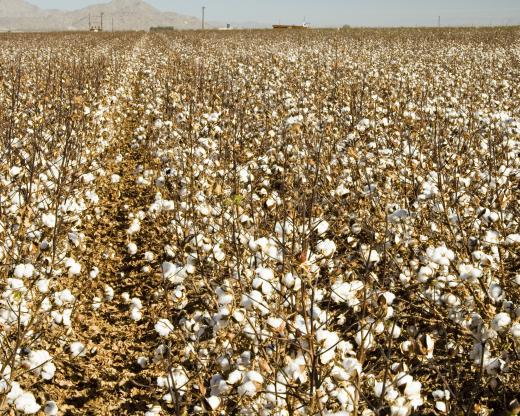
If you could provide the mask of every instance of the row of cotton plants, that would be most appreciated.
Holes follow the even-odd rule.
[[[17,90],[21,101],[4,118],[3,148],[8,162],[1,172],[2,307],[0,316],[4,328],[0,405],[26,414],[95,411],[108,414],[376,415],[517,412],[520,337],[518,192],[520,181],[520,116],[518,106],[518,32],[512,29],[458,30],[449,31],[426,30],[185,33],[77,35],[35,38],[25,45],[15,37],[3,40],[12,47],[0,52],[2,62],[13,67],[0,93],[4,108]],[[69,72],[30,59],[43,41],[61,46],[57,61]],[[68,364],[100,382],[72,405],[65,395],[86,382],[86,375],[65,379]],[[69,105],[63,106],[60,80],[68,77]],[[75,63],[89,51],[98,59]],[[21,71],[16,72],[17,54],[23,54]],[[66,44],[72,39],[83,39],[84,46]]]
[[[1,342],[0,374],[0,410],[6,412],[10,409],[18,414],[36,414],[41,411],[48,415],[58,415],[57,399],[45,388],[54,379],[57,369],[85,354],[85,344],[76,340],[82,336],[74,332],[74,314],[86,280],[97,277],[97,270],[89,258],[88,238],[84,231],[99,201],[95,184],[96,177],[104,172],[98,161],[112,138],[105,119],[114,86],[110,79],[115,68],[104,57],[106,45],[97,45],[97,49],[71,48],[67,39],[51,40],[43,48],[37,37],[28,35],[25,43],[2,49],[0,61],[5,69],[2,88],[0,92],[2,133],[0,180],[0,268],[1,290],[0,310]],[[119,45],[122,39],[114,39],[112,47]]]

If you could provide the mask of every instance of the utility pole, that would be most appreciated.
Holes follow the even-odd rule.
[[[91,15],[89,12],[89,30],[93,29],[92,28],[91,21]]]
[[[112,32],[114,32],[114,17],[112,17]]]
[[[441,16],[438,16],[438,26],[440,29],[441,25]]]
[[[205,12],[206,6],[202,6],[202,30],[206,29],[205,28]]]
[[[103,31],[103,17],[104,13],[103,12],[100,14],[101,26],[101,31]]]

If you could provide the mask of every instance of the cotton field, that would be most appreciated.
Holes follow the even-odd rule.
[[[2,34],[0,40],[0,415],[327,415],[520,414],[520,30],[490,29],[441,29],[261,31],[133,33]]]

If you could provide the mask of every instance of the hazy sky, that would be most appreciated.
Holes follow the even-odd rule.
[[[487,25],[520,24],[520,0],[147,0],[149,4],[161,9],[196,16],[201,15],[201,6],[205,5],[207,20],[227,22],[252,21],[267,23],[301,23],[304,18],[314,26],[336,26],[346,24],[361,26],[400,26],[437,25],[437,16],[441,15],[441,23],[445,25]],[[108,0],[27,0],[32,3],[43,8],[78,9],[94,3],[108,2]]]

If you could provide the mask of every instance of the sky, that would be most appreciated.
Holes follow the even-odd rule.
[[[201,16],[201,6],[206,6],[206,17],[207,21],[232,22],[257,22],[269,24],[276,23],[298,24],[303,22],[304,18],[314,27],[351,25],[358,26],[436,26],[440,15],[442,25],[489,25],[520,24],[520,0],[145,0],[151,5],[161,10],[196,16]],[[27,0],[31,3],[43,8],[54,8],[70,10],[82,8],[91,4],[107,2],[110,0]]]

